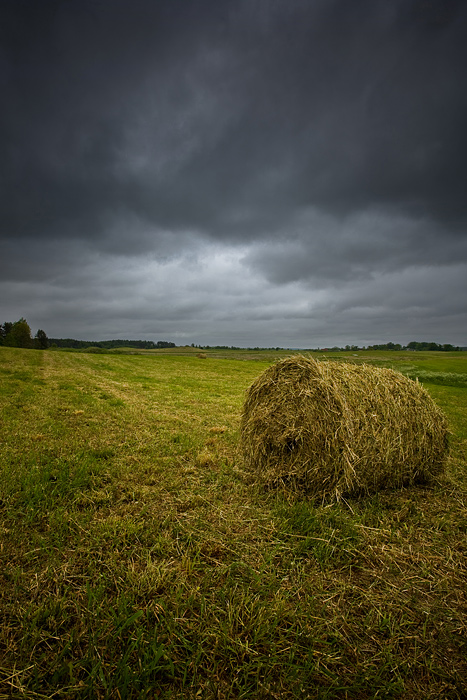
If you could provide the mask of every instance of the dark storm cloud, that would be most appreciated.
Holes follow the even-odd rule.
[[[465,4],[450,2],[290,2],[286,3],[196,2],[34,2],[3,2],[3,84],[4,186],[3,229],[16,234],[97,236],[106,227],[107,219],[129,211],[162,228],[196,227],[213,235],[250,235],[268,228],[273,214],[283,223],[291,206],[316,206],[343,213],[375,204],[390,204],[452,222],[465,217],[467,91],[462,88],[467,61]],[[235,226],[237,208],[250,209],[249,219]]]
[[[467,259],[467,236],[458,236],[456,231],[442,230],[440,226],[427,218],[417,219],[391,212],[367,210],[347,217],[343,226],[340,219],[314,211],[302,213],[298,220],[289,220],[287,237],[273,241],[259,242],[251,246],[244,260],[245,264],[264,275],[270,282],[278,284],[301,280],[316,287],[344,285],[353,280],[370,279],[377,274],[391,273],[401,269],[430,265],[447,266]]]
[[[417,271],[439,268],[438,284],[449,277],[451,266],[466,260],[467,188],[467,91],[465,87],[467,4],[460,0],[111,0],[4,0],[0,5],[0,84],[2,92],[1,133],[0,281],[8,283],[8,300],[35,296],[30,284],[42,285],[36,296],[45,308],[58,296],[66,301],[66,314],[80,326],[82,318],[73,315],[73,298],[83,298],[82,317],[118,317],[111,303],[112,293],[119,295],[123,327],[132,318],[141,330],[153,313],[161,320],[212,317],[272,318],[307,316],[308,310],[296,303],[292,312],[291,297],[327,289],[328,295],[318,301],[339,314],[333,290],[341,286],[368,323],[358,298],[375,292],[379,276],[402,274],[407,309]],[[167,284],[176,279],[181,289],[173,305],[164,298],[164,283],[143,281],[146,273]],[[233,273],[244,282],[234,299],[218,287]],[[196,282],[201,275],[217,293],[218,307],[209,299],[208,286]],[[284,309],[273,292],[278,284],[286,298]],[[120,265],[118,259],[135,260],[135,268]],[[225,258],[209,246],[225,246]]]

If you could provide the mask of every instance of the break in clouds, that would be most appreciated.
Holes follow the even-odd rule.
[[[427,340],[465,345],[467,274],[467,91],[465,87],[467,5],[460,0],[169,0],[4,0],[0,6],[0,75],[3,103],[0,119],[2,141],[0,231],[0,322],[25,316],[33,328],[42,327],[49,336],[87,339],[138,338],[186,343],[299,347]]]

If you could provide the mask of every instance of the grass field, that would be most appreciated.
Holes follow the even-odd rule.
[[[94,354],[0,348],[0,698],[180,699],[403,698],[463,700],[467,699],[467,353],[340,352],[336,359],[395,367],[422,382],[448,416],[452,430],[450,459],[446,477],[429,487],[419,487],[323,506],[254,488],[245,474],[237,450],[239,418],[245,389],[281,352],[207,351],[207,359],[198,359],[193,351]]]

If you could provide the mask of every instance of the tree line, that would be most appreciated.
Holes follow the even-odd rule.
[[[438,344],[434,342],[421,342],[412,341],[408,345],[404,346],[398,343],[389,342],[384,344],[380,344],[365,346],[361,347],[357,345],[347,345],[344,347],[335,346],[322,348],[294,348],[272,347],[243,347],[215,345],[217,346],[201,345],[192,343],[191,347],[203,350],[251,350],[249,351],[273,350],[277,351],[286,349],[295,350],[304,350],[312,352],[337,352],[367,350],[415,350],[420,351],[424,350],[441,351],[462,351],[461,347],[450,344]]]
[[[118,339],[103,341],[87,341],[72,339],[48,338],[46,334],[42,329],[38,330],[34,338],[31,334],[31,329],[25,318],[21,318],[17,321],[0,323],[0,345],[23,348],[46,349],[50,347],[74,349],[99,348],[104,350],[125,347],[140,349],[153,349],[172,348],[176,347],[175,343],[167,341],[127,340]],[[347,345],[343,348],[337,347],[316,349],[323,351],[383,350],[444,351],[461,351],[460,347],[448,343],[440,344],[433,342],[422,342],[412,341],[405,346],[391,342],[363,347],[355,345]],[[192,348],[223,350],[229,349],[234,350],[246,349],[250,350],[283,349],[279,347],[273,348],[241,348],[234,346],[218,346],[198,345],[192,344]]]
[[[141,349],[156,349],[176,347],[175,343],[166,341],[158,341],[156,342],[144,340],[129,340],[119,339],[104,341],[85,341],[68,338],[64,339],[54,338],[49,339],[51,347],[74,349],[85,349],[91,347],[105,349],[112,349],[122,347],[127,347]]]
[[[68,338],[64,339],[58,338],[48,338],[45,332],[40,328],[33,339],[31,333],[31,329],[26,319],[21,318],[15,322],[5,322],[0,325],[0,345],[12,347],[27,348],[46,349],[50,347],[54,348],[85,349],[90,348],[111,349],[119,347],[128,347],[140,349],[156,349],[176,347],[175,343],[166,341],[126,340],[119,339],[103,341],[85,341]]]
[[[458,346],[454,346],[451,344],[440,344],[433,342],[420,342],[412,341],[407,344],[407,346],[403,346],[399,344],[390,342],[383,345],[376,345],[368,346],[368,349],[373,350],[401,350],[406,349],[418,351],[446,351],[444,352],[453,351],[459,351],[462,349]]]
[[[30,326],[24,318],[20,318],[17,322],[5,322],[0,325],[0,345],[12,347],[24,348],[47,349],[49,346],[49,341],[45,332],[41,329],[38,330],[34,338],[32,338]]]

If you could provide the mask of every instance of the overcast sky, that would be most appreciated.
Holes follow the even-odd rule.
[[[48,336],[96,340],[117,338],[167,340],[180,344],[305,347],[431,340],[467,346],[467,2],[463,0],[0,0],[1,157],[0,162],[0,322],[26,317],[33,330],[44,329]]]

